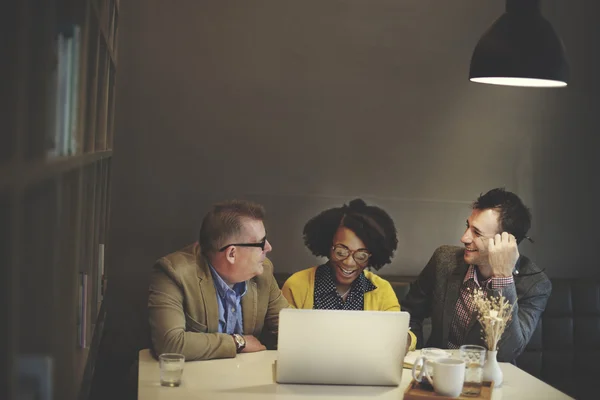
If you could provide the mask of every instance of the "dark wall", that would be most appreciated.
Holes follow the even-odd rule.
[[[245,198],[264,203],[269,214],[268,227],[274,249],[272,256],[277,271],[294,272],[317,262],[302,246],[301,231],[306,220],[327,207],[337,206],[357,196],[385,208],[397,222],[400,243],[394,262],[381,272],[390,275],[417,275],[438,244],[458,244],[471,201],[480,193],[500,185],[516,192],[533,208],[535,245],[522,244],[522,251],[543,266],[552,277],[598,275],[595,246],[598,236],[596,157],[598,145],[598,77],[600,48],[594,40],[600,29],[595,22],[599,7],[590,1],[543,1],[544,11],[564,39],[571,60],[572,80],[567,89],[546,90],[498,87],[468,83],[469,58],[479,37],[504,8],[504,1],[454,0],[316,0],[194,1],[131,0],[123,2],[118,82],[111,227],[107,265],[109,277],[109,323],[122,331],[121,342],[128,343],[132,323],[143,324],[147,273],[155,259],[194,240],[203,214],[218,199]]]

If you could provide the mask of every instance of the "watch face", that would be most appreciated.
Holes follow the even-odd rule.
[[[234,339],[235,339],[237,350],[238,352],[242,350],[245,346],[245,341],[244,337],[238,334],[233,334]]]

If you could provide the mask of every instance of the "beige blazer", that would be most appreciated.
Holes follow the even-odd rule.
[[[153,348],[156,354],[171,352],[183,354],[187,360],[196,360],[220,358],[231,358],[236,356],[236,347],[230,334],[218,333],[218,313],[217,294],[209,267],[202,255],[198,245],[194,244],[158,260],[153,267],[150,280],[148,305],[151,336]],[[273,264],[265,258],[263,274],[247,281],[247,291],[241,301],[244,334],[256,336],[269,349],[276,349],[279,317],[279,310],[290,306],[282,294],[273,275]]]

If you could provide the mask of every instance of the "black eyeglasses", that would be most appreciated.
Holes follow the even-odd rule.
[[[225,250],[229,247],[231,246],[248,247],[256,247],[261,249],[263,252],[266,245],[267,237],[265,236],[261,242],[255,243],[235,243],[226,245],[219,249],[219,253]]]

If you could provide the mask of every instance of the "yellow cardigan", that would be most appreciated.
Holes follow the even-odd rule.
[[[282,288],[283,295],[293,307],[303,309],[312,309],[314,305],[315,276],[317,267],[312,267],[295,273],[287,279]],[[364,293],[364,310],[371,311],[400,311],[400,305],[393,289],[391,285],[388,281],[369,271],[364,270],[365,277],[375,285],[377,289]],[[415,350],[416,346],[416,337],[410,330],[411,344],[409,351]]]

